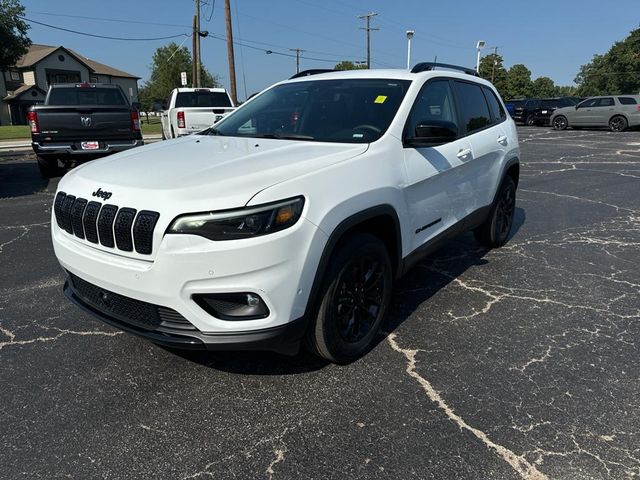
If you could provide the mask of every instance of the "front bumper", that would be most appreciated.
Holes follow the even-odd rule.
[[[299,319],[278,327],[268,328],[246,332],[207,334],[197,331],[173,329],[160,326],[154,328],[150,326],[146,327],[138,323],[133,323],[111,313],[92,302],[77,291],[74,287],[72,279],[68,278],[64,286],[64,294],[72,303],[104,322],[121,330],[147,339],[157,344],[172,348],[188,350],[202,350],[221,351],[234,350],[271,351],[288,355],[294,355],[298,353],[301,340],[306,330],[306,323],[303,318]]]
[[[285,353],[295,351],[301,335],[292,325],[304,316],[312,282],[319,259],[312,252],[321,252],[316,243],[325,244],[326,236],[303,217],[295,226],[277,233],[240,241],[216,242],[192,235],[164,235],[155,256],[142,259],[130,258],[117,254],[117,250],[106,252],[61,230],[52,218],[52,236],[55,253],[61,265],[71,276],[75,276],[105,292],[173,311],[194,327],[191,331],[168,331],[155,325],[142,325],[110,314],[108,310],[78,294],[72,283],[65,288],[67,295],[72,301],[99,318],[124,330],[147,337],[153,341],[187,348],[276,350]],[[267,318],[240,320],[224,320],[207,312],[194,301],[193,296],[199,294],[247,292],[259,295],[269,309]]]
[[[104,156],[144,145],[143,139],[134,139],[132,140],[114,140],[100,141],[100,148],[92,150],[83,150],[80,141],[76,142],[50,142],[44,143],[36,142],[32,142],[32,147],[36,155],[45,158],[90,158]]]

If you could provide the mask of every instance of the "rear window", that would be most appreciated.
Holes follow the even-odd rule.
[[[507,119],[506,113],[504,109],[493,91],[489,88],[483,87],[485,94],[487,100],[491,109],[495,123],[499,123]]]
[[[195,91],[193,92],[180,92],[177,94],[175,106],[177,108],[202,107],[231,107],[232,105],[228,95],[224,92]]]
[[[50,93],[48,99],[48,105],[88,105],[111,106],[126,106],[127,102],[120,90],[116,88],[84,87],[64,87],[60,88],[53,88]]]
[[[467,133],[471,133],[482,129],[492,124],[491,116],[488,105],[480,85],[459,81],[455,81],[454,86],[459,106],[462,112],[464,126]]]
[[[621,104],[626,105],[637,105],[637,101],[634,98],[630,97],[618,97],[618,101],[619,100]]]

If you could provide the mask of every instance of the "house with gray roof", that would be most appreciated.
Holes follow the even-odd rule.
[[[0,125],[19,124],[26,124],[26,114],[31,106],[43,102],[49,85],[56,83],[79,83],[83,82],[119,84],[131,102],[138,102],[138,90],[137,81],[141,78],[136,76],[87,58],[66,47],[33,44],[25,55],[19,59],[15,66],[5,71],[0,73]]]

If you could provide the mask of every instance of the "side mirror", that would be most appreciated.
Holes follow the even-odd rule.
[[[457,127],[454,123],[444,121],[430,120],[428,121],[419,122],[415,129],[414,136],[405,139],[405,145],[413,148],[424,147],[432,147],[448,143],[457,139],[458,135]]]

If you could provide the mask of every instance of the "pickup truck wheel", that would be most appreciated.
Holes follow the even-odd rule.
[[[368,234],[356,234],[347,239],[334,253],[329,263],[320,291],[321,301],[314,319],[307,334],[306,345],[314,353],[334,363],[348,363],[360,357],[371,345],[379,329],[390,301],[392,284],[392,270],[389,255],[383,242],[375,236]]]
[[[490,248],[497,248],[502,246],[507,242],[513,223],[516,201],[516,187],[513,179],[507,175],[503,180],[496,199],[491,208],[489,216],[478,228],[474,230],[474,236],[480,245]]]
[[[627,129],[628,125],[626,118],[620,115],[618,115],[611,118],[609,122],[609,127],[612,132],[623,132]]]
[[[161,128],[161,137],[163,141],[167,139],[164,131],[164,128]]]
[[[528,126],[535,126],[535,118],[533,114],[530,114],[526,119],[525,124]]]
[[[52,178],[61,175],[61,169],[59,168],[57,159],[49,159],[38,156],[37,159],[38,167],[42,176],[46,178]]]

